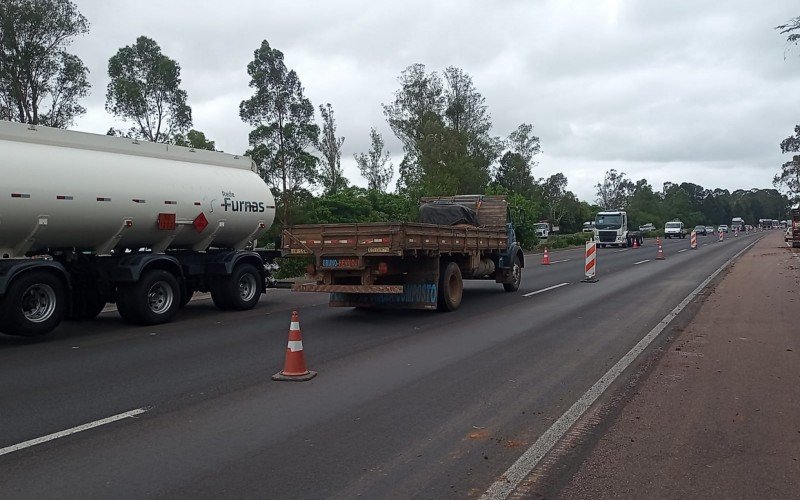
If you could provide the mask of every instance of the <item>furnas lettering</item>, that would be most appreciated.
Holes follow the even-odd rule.
[[[226,196],[222,205],[225,211],[240,212],[248,212],[261,213],[265,212],[266,207],[264,202],[243,201],[233,200]]]

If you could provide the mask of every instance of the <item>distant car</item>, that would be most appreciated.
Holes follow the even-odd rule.
[[[693,229],[696,234],[706,236],[708,233],[706,226],[698,225]]]
[[[683,239],[686,235],[686,230],[684,226],[683,222],[676,220],[665,223],[664,238],[671,238],[675,237]]]
[[[717,227],[720,232],[727,233],[729,232],[729,229],[727,225],[721,225]]]
[[[639,231],[643,232],[647,232],[654,231],[655,227],[653,223],[648,223],[643,225],[639,226]]]
[[[712,226],[706,226],[707,233],[710,234],[715,234],[716,232],[715,228]]]

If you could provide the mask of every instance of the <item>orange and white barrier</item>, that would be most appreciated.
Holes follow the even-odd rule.
[[[656,258],[656,260],[665,260],[665,257],[663,251],[661,240],[660,238],[657,238],[657,244],[658,250]]]
[[[596,264],[597,246],[596,241],[592,240],[586,242],[585,253],[585,278],[582,282],[593,282],[597,281],[596,274]]]
[[[304,381],[309,380],[318,374],[317,372],[309,371],[306,366],[300,329],[298,311],[292,311],[291,320],[285,359],[284,369],[272,376],[272,379],[278,381]]]
[[[719,232],[719,240],[721,243],[724,239],[724,233],[721,229]]]
[[[690,248],[693,250],[697,249],[697,236],[696,231],[692,231],[690,237]]]

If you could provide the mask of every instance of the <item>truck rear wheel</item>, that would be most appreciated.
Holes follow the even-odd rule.
[[[26,336],[30,337],[43,335],[53,331],[66,314],[66,294],[64,285],[60,279],[52,274],[44,271],[34,271],[25,274],[16,279],[9,288],[5,296],[0,303],[0,331],[9,335]]]
[[[149,325],[162,324],[170,321],[178,311],[181,294],[177,279],[169,272],[162,270],[151,270],[144,274],[138,282],[120,287],[118,292],[117,305],[120,314],[126,321],[136,324]]]
[[[455,262],[448,262],[442,266],[439,282],[438,293],[438,309],[441,311],[453,311],[459,308],[463,294],[463,282],[460,269]]]
[[[516,292],[519,288],[521,283],[521,279],[522,269],[520,258],[517,256],[515,256],[513,261],[512,270],[513,282],[509,283],[503,283],[503,287],[506,292]]]
[[[250,264],[239,264],[234,269],[233,273],[221,281],[216,290],[212,289],[212,298],[217,306],[221,309],[246,310],[252,309],[258,303],[261,293],[261,277],[256,267]],[[225,307],[220,307],[218,299],[222,301]]]

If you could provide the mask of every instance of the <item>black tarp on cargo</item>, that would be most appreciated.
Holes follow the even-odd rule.
[[[427,203],[420,206],[419,215],[419,221],[423,223],[442,225],[451,225],[464,224],[477,226],[477,216],[475,211],[464,206],[457,204]]]

